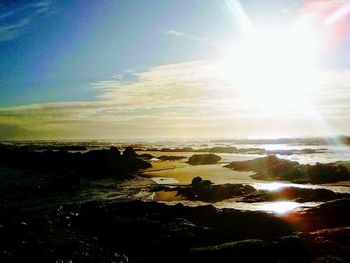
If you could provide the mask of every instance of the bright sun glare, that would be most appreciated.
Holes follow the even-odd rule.
[[[231,56],[226,59],[224,69],[226,76],[238,91],[242,99],[249,104],[266,109],[274,109],[278,108],[287,109],[303,108],[307,104],[308,94],[313,87],[313,81],[316,70],[320,39],[316,32],[305,24],[300,23],[287,30],[263,29],[257,30],[257,29],[243,37],[239,44],[232,48]]]
[[[286,214],[297,208],[301,206],[300,204],[295,202],[289,201],[280,201],[278,202],[273,202],[259,205],[257,208],[259,210],[265,211],[269,211],[277,214],[282,215]]]

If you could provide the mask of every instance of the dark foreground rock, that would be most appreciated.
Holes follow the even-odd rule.
[[[232,262],[232,257],[239,262],[297,262],[328,263],[349,262],[350,258],[350,254],[349,247],[345,244],[349,241],[350,227],[344,228],[337,228],[305,233],[297,233],[272,240],[250,239],[221,244],[214,246],[195,248],[190,250],[188,259],[193,261],[206,262]]]
[[[346,210],[350,208],[350,198],[343,198],[345,199],[334,200],[324,203],[312,209],[307,210],[299,212],[295,212],[288,215],[285,219],[289,221],[300,229],[306,231],[312,231],[320,229],[328,228],[332,228],[342,226],[349,226],[350,218],[350,213]]]
[[[293,214],[294,222],[291,217],[280,218],[261,212],[238,211],[231,209],[216,209],[212,206],[188,207],[179,204],[172,206],[151,202],[132,201],[115,203],[111,202],[91,202],[53,207],[49,209],[38,209],[34,211],[7,209],[1,206],[0,221],[0,262],[22,262],[27,261],[54,262],[58,261],[91,262],[230,262],[268,262],[310,262],[327,257],[338,258],[348,263],[349,258],[348,246],[350,239],[349,216],[350,200],[341,200],[328,203],[323,207],[307,210],[300,214]],[[307,224],[314,227],[303,228]],[[323,217],[321,226],[319,217]],[[332,227],[334,229],[319,230]]]
[[[76,152],[74,153],[63,151],[52,151],[36,152],[24,147],[20,148],[10,148],[0,147],[0,177],[1,181],[0,194],[1,199],[0,203],[8,200],[25,199],[34,196],[45,196],[54,193],[59,193],[74,190],[79,188],[82,180],[90,179],[115,178],[113,179],[123,180],[127,178],[132,178],[136,171],[150,167],[151,164],[138,158],[138,157],[131,148],[127,148],[122,155],[117,148],[112,147],[108,150],[92,150],[85,153]]]
[[[221,158],[221,157],[214,154],[195,154],[189,158],[188,163],[191,165],[200,165],[211,164],[215,164],[222,159]]]
[[[28,169],[48,174],[63,173],[79,173],[82,177],[98,178],[122,176],[139,170],[151,167],[151,164],[143,160],[139,159],[134,150],[130,147],[126,147],[122,155],[116,147],[112,147],[108,150],[104,149],[100,150],[92,150],[85,153],[77,152],[73,153],[65,151],[55,151],[49,150],[41,152],[32,151],[25,147],[12,149],[3,147],[0,147],[0,167],[9,167]]]
[[[239,197],[248,195],[256,192],[256,189],[250,185],[234,184],[213,185],[211,181],[207,180],[204,180],[200,177],[195,177],[192,181],[191,185],[183,187],[176,188],[178,194],[184,197],[189,200],[196,201],[196,200],[208,202],[216,202],[235,197]]]
[[[266,157],[257,158],[253,160],[237,162],[233,162],[225,166],[225,167],[240,171],[253,171],[257,173],[251,177],[260,180],[276,180],[289,181],[297,183],[311,183],[315,184],[330,183],[350,180],[350,163],[342,161],[338,162],[324,164],[318,163],[311,165],[307,164],[307,165],[300,164],[296,162],[283,159],[280,159],[274,155],[270,155]]]

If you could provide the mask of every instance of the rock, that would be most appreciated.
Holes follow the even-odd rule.
[[[212,147],[210,148],[205,148],[194,150],[197,152],[202,152],[219,153],[236,153],[238,149],[235,147]]]
[[[111,154],[118,156],[122,155],[121,154],[117,147],[112,146],[109,150]]]
[[[222,159],[221,158],[221,157],[214,154],[196,154],[192,156],[189,159],[188,163],[191,165],[198,165],[211,164],[215,164]]]
[[[350,221],[350,215],[348,212],[350,208],[350,198],[346,198],[342,199],[334,200],[326,202],[316,207],[310,208],[303,211],[299,213],[297,212],[292,213],[287,216],[287,220],[290,219],[293,224],[298,226],[300,230],[307,231],[313,231],[321,229],[330,228],[341,227],[348,226]]]
[[[338,257],[333,256],[329,255],[325,255],[327,256],[323,256],[316,259],[311,262],[314,263],[344,263],[348,261],[345,261],[345,260]]]
[[[174,148],[176,149],[168,148],[163,148],[158,151],[165,152],[191,152],[194,150],[190,147],[185,147],[183,148]],[[150,148],[149,150],[151,150]],[[157,150],[156,148],[155,150]]]
[[[133,148],[131,147],[126,147],[123,153],[123,156],[127,158],[136,158],[137,156],[137,155]]]
[[[271,255],[271,251],[272,252],[269,248],[269,243],[265,241],[257,239],[247,239],[249,240],[236,241],[234,242],[221,244],[213,246],[196,248],[190,249],[189,254],[190,262],[230,262],[230,259],[238,259],[242,262],[259,262],[263,258],[267,261],[272,262]],[[250,252],[254,251],[254,253]]]
[[[200,177],[195,177],[192,181],[191,185],[187,187],[181,187],[177,188],[178,194],[190,200],[196,200],[210,202],[216,202],[235,197],[247,195],[257,191],[253,186],[238,184],[232,184],[214,185],[210,180],[204,180]]]
[[[225,262],[265,262],[340,262],[344,259],[348,259],[349,227],[319,230],[315,232],[299,232],[302,225],[290,223],[291,218],[283,218],[260,212],[242,211],[231,209],[217,209],[211,205],[194,207],[190,207],[179,204],[169,205],[153,202],[131,201],[112,202],[114,201],[73,202],[42,209],[30,210],[12,209],[0,206],[0,262],[46,261],[53,262],[64,260],[78,262]],[[348,211],[349,204],[343,200],[328,204],[322,216],[329,217],[345,216]],[[312,207],[309,217],[305,217],[312,225],[321,214],[312,214],[317,209]],[[203,180],[195,179],[194,185],[202,184]],[[339,211],[342,206],[342,214],[331,215],[335,211]],[[293,214],[294,219],[304,214]],[[331,211],[330,207],[337,208]],[[327,228],[331,225],[323,225]]]
[[[81,177],[97,178],[114,177],[118,177],[122,178],[130,173],[136,172],[137,170],[151,167],[151,164],[143,160],[137,158],[135,151],[131,147],[127,147],[122,156],[116,147],[112,147],[108,150],[104,149],[100,150],[92,150],[85,153],[76,152],[58,151],[47,150],[42,152],[38,152],[32,151],[26,148],[8,148],[0,147],[0,166],[7,167],[13,167],[19,169],[33,169],[36,173],[50,174],[53,176],[60,174],[60,175],[72,173],[77,174]],[[61,175],[57,180],[62,181]],[[65,181],[70,181],[68,177]]]
[[[233,162],[225,166],[232,169],[240,171],[253,171],[257,173],[251,177],[260,180],[276,180],[289,181],[297,183],[315,183],[319,184],[350,180],[350,162],[339,162],[323,164],[317,163],[314,165],[304,165],[297,162],[277,158],[274,154],[268,156],[240,162]]]

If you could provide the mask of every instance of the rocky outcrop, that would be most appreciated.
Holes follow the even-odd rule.
[[[211,164],[215,164],[222,159],[221,158],[221,157],[214,154],[195,154],[189,158],[188,163],[191,165],[200,165]]]
[[[343,200],[328,203],[318,208],[314,208],[282,218],[260,212],[239,211],[232,209],[216,209],[212,206],[188,207],[181,204],[170,206],[153,202],[130,201],[126,202],[87,202],[79,204],[62,205],[49,209],[40,209],[33,212],[1,208],[0,219],[0,261],[5,262],[13,262],[34,261],[40,257],[40,261],[51,262],[62,260],[82,262],[209,262],[232,262],[232,258],[239,262],[261,262],[262,258],[266,262],[326,262],[321,258],[329,258],[343,260],[349,257],[348,244],[350,232],[348,212],[350,205],[348,201]],[[313,228],[304,228],[305,224]],[[321,225],[319,216],[323,217]]]
[[[112,147],[108,150],[104,149],[100,150],[92,150],[85,153],[77,152],[73,153],[65,151],[55,151],[49,150],[41,152],[30,151],[25,147],[12,149],[4,147],[0,147],[0,166],[6,166],[18,168],[31,169],[42,173],[51,174],[78,173],[81,177],[100,178],[118,176],[120,177],[139,170],[151,167],[151,164],[143,160],[139,159],[135,152],[131,147],[127,147],[121,155],[120,151],[115,147]]]
[[[251,177],[255,179],[264,180],[278,180],[289,181],[297,183],[312,183],[319,184],[350,180],[350,162],[337,162],[324,164],[318,163],[311,165],[305,165],[295,162],[279,158],[274,155],[270,155],[266,157],[257,158],[253,160],[237,162],[233,162],[225,166],[225,167],[240,171],[253,171],[257,174]]]
[[[238,184],[232,184],[214,185],[210,180],[204,180],[200,177],[197,177],[192,180],[192,184],[187,187],[181,187],[177,188],[178,194],[184,197],[189,200],[196,200],[210,202],[216,202],[235,197],[244,196],[256,192],[256,190],[253,186]]]
[[[210,202],[209,203],[222,201],[227,199],[236,198],[235,201],[250,203],[281,201],[292,201],[300,203],[311,202],[324,202],[339,199],[350,198],[350,193],[338,193],[325,189],[317,189],[293,187],[284,187],[275,191],[257,190],[253,186],[241,184],[228,184],[214,185],[210,180],[204,180],[200,177],[195,177],[190,185],[176,187],[162,186],[158,185],[150,188],[150,192],[167,191],[177,191],[177,196],[181,196],[186,200]]]

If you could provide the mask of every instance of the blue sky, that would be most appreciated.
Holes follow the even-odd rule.
[[[228,89],[218,88],[209,92],[216,100],[210,101],[202,96],[209,83],[213,86],[227,78],[213,74],[218,69],[211,66],[221,59],[227,57],[228,47],[239,41],[243,31],[240,7],[253,25],[282,28],[286,27],[295,21],[305,5],[317,6],[324,1],[260,1],[178,0],[174,1],[152,0],[109,0],[71,1],[40,0],[36,1],[0,1],[0,123],[4,138],[78,138],[79,134],[84,138],[120,138],[127,134],[134,137],[148,137],[158,129],[161,136],[194,136],[201,130],[200,136],[209,136],[216,133],[217,126],[224,125],[228,131],[221,136],[240,137],[247,131],[261,126],[260,109],[246,107],[241,97],[235,97],[234,87],[224,109],[218,106],[223,100],[220,94]],[[339,80],[333,90],[345,89],[350,63],[349,50],[345,48],[350,44],[348,30],[337,47],[322,54],[321,69],[333,74],[331,78]],[[263,127],[263,136],[278,134],[282,136],[303,135],[316,132],[317,127],[305,125],[305,119],[299,118],[298,129],[293,130],[281,120],[281,133]],[[228,122],[237,120],[234,112],[251,111],[246,118],[240,117],[248,125],[238,133],[235,126],[226,126]],[[334,133],[348,133],[338,116],[331,118],[326,113],[327,125],[333,127]],[[233,118],[217,122],[217,114],[226,114],[229,109]],[[275,117],[271,108],[264,116],[272,122]],[[337,7],[343,7],[348,1],[329,1]],[[145,128],[145,135],[134,125],[136,120]],[[348,111],[340,103],[341,119]],[[216,113],[211,116],[205,111],[209,106]],[[179,92],[183,92],[188,97],[179,99]],[[182,68],[187,68],[193,75],[185,73]],[[342,19],[349,21],[346,13]],[[248,136],[259,136],[254,132]],[[191,107],[198,103],[196,110]],[[150,101],[143,105],[140,101]],[[72,128],[67,133],[67,125]],[[182,135],[184,129],[189,132]],[[163,99],[164,104],[158,102]]]
[[[14,1],[14,4],[2,4],[0,11],[4,15],[14,12],[0,20],[3,27],[9,27],[19,25],[23,21],[28,21],[20,27],[2,32],[0,55],[2,63],[0,79],[1,90],[0,105],[5,106],[27,103],[79,99],[92,99],[95,92],[88,88],[89,83],[107,78],[123,70],[133,68],[140,68],[184,61],[210,55],[212,47],[191,40],[175,38],[162,33],[174,29],[206,37],[217,37],[223,31],[232,24],[222,11],[223,6],[214,1],[155,1],[103,1],[60,1],[40,2]]]

